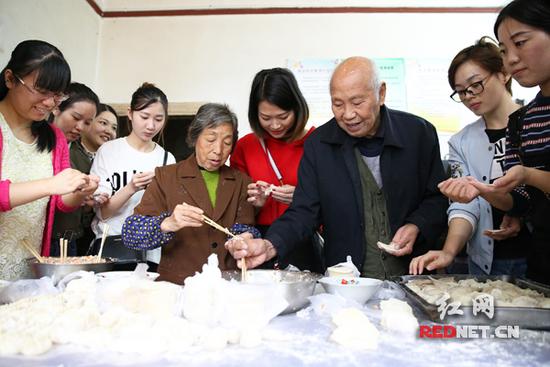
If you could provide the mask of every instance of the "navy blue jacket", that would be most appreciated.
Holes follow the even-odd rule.
[[[310,236],[322,224],[325,241],[324,254],[326,267],[345,261],[346,256],[350,254],[358,269],[362,269],[365,252],[365,227],[361,183],[354,150],[357,139],[350,136],[338,126],[336,120],[332,119],[315,130],[305,142],[304,153],[299,167],[298,182],[291,205],[287,211],[272,224],[266,236],[276,248],[280,257],[285,257],[297,244]],[[380,160],[380,166],[392,237],[399,228],[408,222],[418,225],[420,233],[413,248],[413,254],[420,254],[432,248],[446,226],[448,201],[439,191],[437,184],[445,179],[436,130],[428,121],[416,116],[381,106],[380,117],[385,130],[383,148]]]

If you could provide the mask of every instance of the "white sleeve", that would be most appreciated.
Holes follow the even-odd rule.
[[[110,197],[112,193],[112,188],[111,184],[106,180],[109,179],[109,168],[107,160],[109,154],[106,150],[102,145],[98,150],[94,159],[89,173],[98,176],[100,180],[99,183],[98,188],[95,193],[107,193]]]
[[[168,152],[166,153],[168,153],[167,164],[167,165],[176,163],[175,157],[174,157],[172,153]]]

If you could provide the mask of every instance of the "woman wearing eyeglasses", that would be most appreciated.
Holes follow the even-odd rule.
[[[484,37],[475,44],[460,51],[451,62],[448,73],[449,84],[455,90],[450,97],[457,102],[462,103],[480,118],[466,127],[452,137],[449,142],[449,161],[451,166],[452,178],[440,184],[441,192],[447,195],[460,188],[459,183],[469,176],[488,184],[503,176],[503,166],[506,153],[505,141],[508,115],[517,110],[520,106],[513,102],[511,90],[511,76],[505,72],[498,46]],[[479,197],[465,204],[452,202],[448,210],[449,228],[447,237],[442,251],[431,251],[412,260],[410,266],[411,275],[422,273],[424,268],[431,270],[448,267],[468,242],[469,273],[476,275],[511,275],[521,277],[525,275],[527,265],[525,257],[530,238],[530,234],[517,217],[509,216],[482,198]]]
[[[70,81],[70,69],[61,52],[49,43],[31,40],[22,42],[13,50],[10,60],[0,74],[0,273],[0,279],[13,280],[31,276],[26,260],[30,255],[20,242],[25,242],[47,257],[50,252],[50,243],[54,212],[58,210],[67,212],[79,207],[85,197],[94,192],[98,184],[97,179],[70,168],[67,142],[61,130],[47,123],[47,116],[66,98],[63,93]]]
[[[543,283],[550,284],[550,125],[550,3],[546,0],[514,0],[501,10],[494,26],[494,32],[498,39],[505,68],[519,84],[525,87],[539,86],[541,92],[525,107],[510,116],[507,139],[506,174],[491,186],[470,178],[460,191],[454,192],[451,198],[457,201],[466,202],[479,195],[497,207],[518,214],[527,214],[532,225],[532,245],[528,255],[527,277]]]

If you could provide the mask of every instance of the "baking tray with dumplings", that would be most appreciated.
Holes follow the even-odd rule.
[[[401,287],[413,304],[427,315],[433,322],[472,325],[512,325],[530,329],[550,330],[550,287],[530,280],[508,276],[488,276],[454,275],[446,274],[442,275],[409,275],[392,278]],[[472,300],[483,293],[492,295],[494,300],[494,312],[492,318],[488,317],[486,312],[478,310],[477,315],[473,314]],[[443,295],[446,291],[450,297],[443,305],[448,306],[446,315],[442,321],[440,317],[440,312],[436,303]],[[447,314],[453,309],[449,305],[456,302],[460,304],[459,310],[463,311],[462,315],[455,314],[451,315]]]

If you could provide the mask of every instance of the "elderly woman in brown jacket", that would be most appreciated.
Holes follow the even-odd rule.
[[[239,232],[245,230],[255,232],[255,228],[246,226],[254,223],[254,209],[247,201],[247,186],[251,181],[249,177],[240,172],[225,165],[238,136],[236,115],[224,105],[210,103],[200,107],[195,118],[190,126],[187,141],[195,150],[195,154],[177,164],[156,168],[154,179],[147,188],[141,201],[134,211],[134,215],[127,218],[122,230],[122,238],[125,245],[133,249],[150,249],[162,247],[161,260],[158,269],[160,275],[159,279],[181,284],[185,278],[200,270],[210,254],[217,253],[221,270],[237,269],[235,261],[225,248],[226,235],[204,223],[203,214],[224,227],[232,227],[235,223]]]

